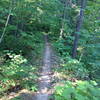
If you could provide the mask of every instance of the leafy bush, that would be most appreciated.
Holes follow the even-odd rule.
[[[60,39],[58,40],[54,43],[54,47],[56,47],[56,49],[60,55],[61,56],[63,57],[69,55],[69,51],[72,49],[68,46],[67,47],[66,40],[62,39]]]
[[[65,57],[63,63],[62,65],[61,63],[62,69],[60,69],[66,71],[64,72],[69,72],[66,74],[71,74],[75,76],[73,77],[81,78],[82,78],[82,79],[88,75],[88,71],[85,67],[84,63],[82,63],[75,59],[73,59],[70,57]]]
[[[17,85],[21,85],[21,86],[26,88],[30,88],[34,86],[34,91],[35,89],[34,83],[33,80],[34,82],[37,78],[36,72],[35,74],[33,73],[37,70],[36,67],[34,67],[31,65],[27,63],[27,61],[23,56],[14,54],[15,53],[9,53],[9,52],[5,55],[8,55],[9,58],[8,59],[4,65],[0,67],[0,70],[2,70],[2,76],[0,73],[0,81],[1,79],[0,84],[0,92],[2,92],[12,87]]]
[[[90,82],[86,81],[78,81],[75,83],[74,81],[74,83],[69,81],[67,82],[62,86],[57,86],[55,89],[55,100],[99,100],[100,98],[100,88],[97,88],[96,86],[97,84],[93,81]]]
[[[37,35],[33,35],[33,33],[31,34],[23,32],[21,32],[21,35],[23,36],[18,37],[12,36],[14,35],[10,35],[8,36],[9,35],[5,36],[5,38],[3,42],[2,42],[0,50],[11,50],[18,54],[19,52],[20,54],[20,50],[24,55],[26,55],[33,50],[36,52],[39,51],[35,49],[38,49],[41,44],[41,42],[42,36],[41,38],[42,34],[43,33],[37,33]],[[36,45],[37,44],[39,45]]]

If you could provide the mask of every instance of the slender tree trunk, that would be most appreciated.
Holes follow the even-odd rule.
[[[61,26],[59,39],[60,38],[64,37],[63,36],[64,28],[65,22],[64,22],[68,17],[66,10],[67,7],[71,7],[72,5],[72,0],[60,0],[64,7],[63,14],[62,15],[62,19]]]
[[[65,1],[62,2],[64,6],[64,10],[62,15],[62,19],[61,26],[59,39],[60,38],[64,37],[63,36],[64,26],[65,22],[64,22],[66,18],[66,13],[67,1],[63,0]],[[64,20],[64,21],[63,22],[63,20]]]
[[[10,11],[7,18],[3,32],[0,38],[0,43],[1,43],[6,32],[6,31],[8,24],[11,14],[11,11]]]
[[[73,45],[72,56],[74,59],[77,55],[77,50],[79,38],[79,34],[83,23],[84,12],[86,1],[87,0],[81,0],[81,6],[79,15],[77,21],[76,27],[76,31],[74,35],[75,35],[74,44]]]

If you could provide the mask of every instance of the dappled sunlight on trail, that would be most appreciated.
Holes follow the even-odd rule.
[[[40,75],[41,75],[39,79],[39,92],[36,97],[36,100],[48,100],[49,99],[48,96],[49,98],[49,93],[48,93],[50,85],[51,79],[51,49],[50,44],[49,44],[47,39],[47,35],[45,35],[45,49],[43,63],[42,69]]]

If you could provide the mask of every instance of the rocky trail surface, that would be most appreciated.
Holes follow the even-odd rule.
[[[45,48],[43,61],[43,65],[40,73],[39,84],[39,92],[36,97],[36,100],[49,100],[49,95],[50,97],[49,90],[49,89],[51,85],[50,86],[51,80],[51,72],[52,74],[51,69],[51,47],[49,43],[46,34],[45,37]]]

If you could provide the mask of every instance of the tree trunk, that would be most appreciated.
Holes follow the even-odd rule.
[[[65,22],[64,22],[67,18],[68,20],[68,13],[66,12],[66,8],[69,7],[73,6],[72,5],[72,0],[60,0],[60,1],[63,5],[64,9],[63,10],[63,14],[61,15],[62,17],[61,16],[62,20],[61,25],[60,34],[59,38],[62,38],[63,36],[64,28]]]
[[[79,38],[79,34],[83,23],[84,12],[86,1],[87,0],[81,0],[81,6],[79,15],[77,21],[76,27],[76,31],[74,35],[75,37],[73,45],[72,56],[74,59],[77,55],[77,50]]]

